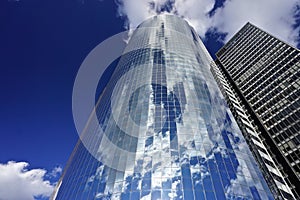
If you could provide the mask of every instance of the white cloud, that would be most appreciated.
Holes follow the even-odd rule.
[[[49,197],[54,189],[54,185],[50,183],[50,181],[44,179],[46,174],[46,170],[42,169],[27,169],[29,165],[27,162],[20,162],[10,161],[5,164],[0,163],[0,200],[34,200],[34,197],[42,196],[45,197]]]
[[[202,38],[204,38],[206,31],[211,27],[212,21],[208,14],[213,9],[215,2],[215,0],[176,0],[174,4],[173,12],[173,14],[175,10],[177,14],[184,17],[195,29]]]
[[[233,35],[235,33],[248,21],[252,23],[281,39],[295,45],[298,38],[299,28],[293,30],[292,26],[296,23],[294,17],[296,13],[296,9],[297,5],[300,6],[300,0],[288,0],[290,1],[282,0],[239,0],[225,1],[224,7],[217,10],[213,18],[213,24],[219,31],[227,33],[226,41],[230,39]]]
[[[137,27],[141,22],[150,17],[156,15],[156,10],[162,5],[163,5],[166,0],[137,0],[119,0],[118,2],[117,0],[119,15],[127,18],[126,23],[126,27],[131,29]]]
[[[59,166],[55,167],[50,173],[50,174],[53,178],[54,177],[60,176],[62,172],[62,168]]]
[[[184,17],[195,29],[202,38],[205,38],[205,33],[209,30],[214,30],[227,34],[225,41],[227,41],[248,21],[254,24],[281,39],[295,46],[299,40],[300,26],[294,27],[292,26],[296,24],[296,14],[300,12],[300,1],[298,0],[244,0],[226,0],[223,6],[218,8],[213,16],[208,15],[214,7],[216,0],[134,0],[118,0],[119,15],[126,18],[125,24],[127,28],[132,29],[146,19],[157,14],[162,7],[167,4],[172,5],[172,9],[168,12]]]

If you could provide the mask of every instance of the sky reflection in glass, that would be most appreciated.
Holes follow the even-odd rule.
[[[98,153],[99,157],[94,158],[79,141],[68,169],[65,173],[56,199],[194,199],[273,199],[271,194],[255,162],[242,135],[217,86],[209,69],[212,60],[208,54],[204,46],[192,28],[183,20],[175,16],[167,15],[161,15],[150,19],[141,24],[133,34],[128,46],[102,96],[97,111],[98,119],[91,120],[85,137],[91,137],[90,144]],[[99,120],[101,127],[97,127],[92,120]],[[100,128],[105,132],[101,135],[96,133]]]

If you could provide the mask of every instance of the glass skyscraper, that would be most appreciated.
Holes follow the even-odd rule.
[[[272,192],[277,199],[299,199],[300,183],[300,91],[300,51],[266,32],[251,24],[247,23],[227,44],[217,52],[217,56],[216,65],[211,65],[211,69],[237,121],[256,159],[266,178]]]
[[[96,117],[89,120],[81,139],[76,146],[60,180],[52,198],[60,200],[95,199],[161,199],[165,200],[172,199],[198,200],[203,199],[211,200],[216,199],[274,199],[264,178],[241,132],[218,87],[210,70],[210,65],[213,61],[193,28],[185,21],[177,16],[169,15],[159,15],[143,22],[134,32],[111,78],[99,99],[96,109]]]

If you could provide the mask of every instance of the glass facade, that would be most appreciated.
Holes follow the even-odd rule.
[[[248,147],[246,142],[233,117],[210,71],[211,58],[198,36],[186,21],[176,16],[170,15],[159,15],[145,21],[135,30],[108,84],[100,97],[96,108],[97,118],[90,120],[82,137],[87,143],[78,142],[54,194],[53,199],[61,200],[92,199],[184,199],[188,200],[197,199],[274,199]],[[89,145],[89,152],[85,145]]]
[[[270,184],[280,190],[274,193],[286,199],[299,199],[300,183],[300,72],[300,51],[297,49],[281,41],[250,23],[247,23],[217,54],[216,67],[212,68],[219,83],[223,90],[232,109],[244,130],[243,133],[251,138],[249,141],[257,158],[261,162],[260,166],[265,169],[264,175],[269,177],[275,181]],[[290,191],[294,192],[293,196]]]

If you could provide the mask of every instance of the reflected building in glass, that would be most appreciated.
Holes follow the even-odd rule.
[[[165,200],[172,199],[198,200],[203,199],[211,200],[216,199],[274,199],[265,180],[262,175],[234,118],[226,103],[210,70],[212,60],[203,44],[194,30],[187,22],[177,16],[169,15],[159,15],[145,21],[135,30],[110,80],[101,95],[97,104],[96,111],[97,117],[90,120],[80,140],[74,150],[53,196],[56,200],[77,199],[161,199]]]

